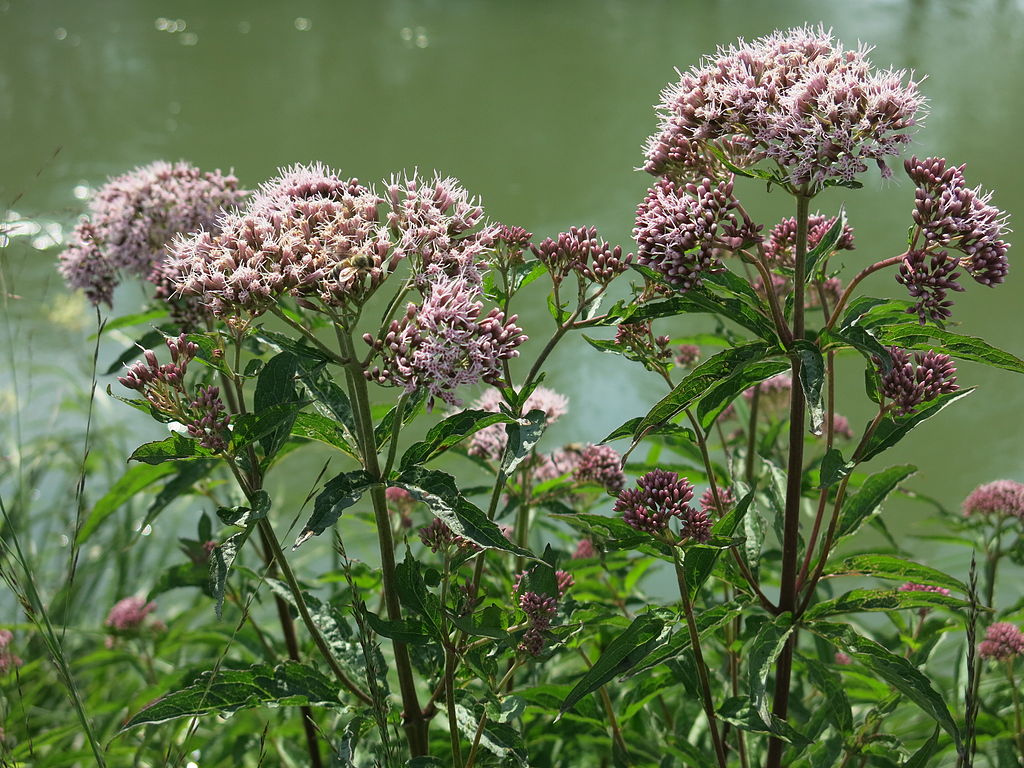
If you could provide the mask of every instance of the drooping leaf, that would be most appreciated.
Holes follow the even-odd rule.
[[[945,588],[967,593],[967,586],[957,579],[936,569],[891,555],[873,554],[850,556],[828,567],[825,572],[828,576],[867,575],[882,579],[902,581]]]
[[[121,729],[125,730],[147,724],[155,724],[186,717],[195,717],[213,714],[228,714],[244,709],[251,709],[266,706],[293,706],[308,705],[330,707],[341,707],[337,684],[313,667],[293,661],[287,661],[275,667],[265,664],[255,664],[246,669],[220,669],[215,672],[206,672],[190,685],[168,693],[133,716]]]
[[[827,259],[833,252],[842,235],[847,222],[845,205],[843,205],[830,228],[820,239],[815,247],[808,252],[805,258],[805,278],[808,283],[814,278],[815,267],[822,261]]]
[[[501,461],[501,470],[506,476],[510,475],[527,456],[539,440],[547,425],[546,415],[543,410],[536,409],[531,411],[521,420],[510,423],[506,426],[507,442]]]
[[[922,326],[915,322],[898,325],[881,325],[876,330],[876,334],[882,343],[903,348],[926,351],[930,350],[957,358],[1019,373],[1024,373],[1024,361],[1010,353],[995,347],[982,339],[950,332],[930,325]]]
[[[682,439],[696,445],[697,441],[696,434],[690,429],[677,424],[667,423],[647,430],[646,435],[651,437],[668,435]],[[635,417],[625,422],[600,441],[600,445],[619,439],[633,436],[643,417]]]
[[[938,742],[940,733],[940,729],[936,727],[931,737],[912,755],[903,764],[903,768],[927,768],[932,765],[932,758],[938,750]]]
[[[468,539],[484,549],[499,549],[530,558],[535,557],[532,553],[509,542],[501,530],[483,511],[467,500],[459,490],[453,477],[440,471],[426,469],[420,466],[412,466],[404,469],[391,483],[408,491],[418,500],[427,504],[433,514],[440,519],[457,535]]]
[[[876,642],[858,634],[851,625],[820,622],[806,624],[809,630],[832,643],[916,704],[936,721],[954,740],[959,750],[962,742],[959,730],[949,711],[943,698],[934,688],[928,678],[905,658],[891,652]]]
[[[273,405],[255,413],[237,415],[233,420],[232,450],[237,451],[265,438],[269,438],[275,449],[280,448],[280,441],[276,436],[280,434],[289,434],[296,415],[307,403],[299,401]]]
[[[421,645],[430,641],[433,637],[428,631],[424,622],[414,619],[404,619],[396,621],[392,621],[382,618],[373,612],[367,611],[366,616],[367,622],[372,630],[376,633],[387,638],[411,645]]]
[[[839,450],[835,448],[831,448],[825,454],[821,463],[819,488],[827,488],[837,483],[849,474],[853,469],[855,465],[851,462],[846,461]]]
[[[887,417],[881,421],[862,453],[860,460],[866,461],[895,445],[918,425],[932,417],[951,404],[971,394],[975,388],[968,388],[939,396],[929,405],[907,416],[895,419]]]
[[[336,523],[344,510],[356,503],[369,488],[375,484],[370,475],[363,470],[356,470],[337,475],[326,483],[323,489],[314,502],[314,511],[296,540],[294,547],[298,547],[314,535],[319,535]]]
[[[567,695],[560,708],[560,715],[571,709],[581,699],[595,691],[614,678],[621,675],[640,662],[659,644],[667,631],[664,612],[657,610],[651,610],[636,617],[630,625],[607,645],[601,655]]]
[[[331,446],[356,459],[358,454],[349,441],[344,430],[339,427],[335,421],[317,413],[300,412],[295,415],[291,428],[291,435],[321,442]]]
[[[800,360],[800,382],[804,395],[810,419],[810,432],[814,435],[820,435],[824,421],[825,411],[822,399],[822,389],[825,382],[825,365],[823,357],[815,344],[806,340],[798,340],[793,343],[795,351]]]
[[[726,699],[718,709],[717,714],[719,719],[734,725],[738,728],[745,731],[773,736],[792,744],[805,744],[809,743],[808,739],[798,732],[793,726],[770,713],[768,723],[763,719],[752,699],[748,696],[737,696]]]
[[[76,545],[81,546],[95,531],[101,523],[135,495],[160,479],[179,470],[178,466],[167,464],[147,463],[129,467],[107,492],[98,500],[84,521],[76,538]]]
[[[735,374],[712,386],[697,400],[696,416],[703,429],[709,429],[722,412],[744,391],[778,374],[790,369],[790,362],[781,360],[767,360],[750,364]]]
[[[221,619],[227,584],[228,575],[239,551],[247,539],[252,529],[246,529],[230,536],[214,548],[210,553],[209,568],[210,591],[212,592],[215,602],[215,614],[217,618]]]
[[[437,456],[449,447],[458,443],[485,428],[495,424],[513,422],[512,418],[502,413],[479,410],[466,410],[450,416],[432,427],[423,440],[411,445],[402,456],[400,463],[401,470],[416,464],[422,464]]]
[[[247,528],[257,521],[266,517],[271,507],[271,500],[269,494],[264,490],[259,490],[254,495],[254,503],[250,506],[221,507],[217,509],[216,514],[223,524]]]
[[[710,314],[726,318],[747,329],[768,343],[772,348],[778,346],[778,337],[771,321],[763,314],[746,302],[737,298],[715,296],[705,288],[693,288],[685,293],[666,299],[640,304],[629,304],[623,312],[609,312],[604,324],[618,324],[624,322],[637,322],[694,313],[701,314]]]
[[[396,566],[396,585],[402,605],[422,618],[423,626],[428,634],[439,642],[442,638],[441,617],[442,608],[436,595],[428,590],[424,581],[419,562],[413,556],[411,550],[407,549],[404,561]]]
[[[657,646],[652,652],[649,657],[621,677],[627,679],[643,673],[680,655],[691,647],[691,638],[686,630],[674,632],[665,644]],[[736,600],[714,606],[696,613],[694,618],[698,633],[698,637],[702,639],[714,633],[741,613],[746,605],[743,601]]]
[[[747,686],[754,707],[763,722],[772,722],[767,695],[767,679],[784,647],[795,628],[790,613],[784,613],[765,622],[744,649],[743,655],[747,662],[748,675]]]

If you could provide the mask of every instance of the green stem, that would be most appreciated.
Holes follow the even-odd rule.
[[[709,727],[718,763],[721,768],[726,768],[727,762],[724,747],[719,734],[707,669],[702,653],[699,634],[694,617],[683,565],[678,548],[674,548],[673,562],[675,567],[677,582],[693,650],[702,697],[702,703]]]
[[[608,719],[613,741],[617,744],[626,761],[626,765],[629,765],[628,749],[615,714],[613,704],[605,686],[601,686],[598,691],[600,696],[605,713]],[[581,646],[577,650],[587,666],[588,670],[592,668],[593,664]]]
[[[837,303],[826,325],[824,330],[831,330],[837,321],[840,314],[859,283],[865,278],[871,274],[882,269],[899,264],[906,257],[907,251],[897,256],[880,261],[867,267],[855,276],[847,286]]]

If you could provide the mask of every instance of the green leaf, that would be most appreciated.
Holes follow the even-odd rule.
[[[317,441],[331,446],[351,457],[356,458],[358,454],[349,442],[344,431],[331,419],[319,414],[300,412],[296,414],[291,427],[291,435]]]
[[[806,625],[809,630],[835,645],[916,704],[936,721],[954,740],[959,751],[962,745],[960,733],[942,697],[932,686],[928,678],[906,659],[893,653],[874,641],[860,635],[851,626],[824,622],[817,622]]]
[[[934,592],[887,590],[855,589],[837,598],[814,604],[805,614],[805,620],[812,621],[836,615],[860,612],[873,612],[912,609],[948,608],[955,611],[965,610],[970,604],[960,599]]]
[[[351,403],[345,391],[332,380],[324,364],[310,366],[306,360],[299,359],[297,375],[314,402],[314,407],[324,416],[333,420],[346,430],[346,439],[349,444],[355,443],[352,436],[355,430],[355,423]]]
[[[382,449],[385,444],[391,439],[394,431],[394,422],[398,408],[397,404],[386,412],[375,427],[374,436],[378,449]],[[427,398],[428,392],[424,389],[420,389],[410,395],[403,406],[401,424],[406,424],[418,415]]]
[[[932,350],[959,359],[981,363],[993,367],[1024,374],[1024,361],[1014,355],[993,346],[982,339],[950,332],[930,325],[922,326],[917,322],[898,325],[884,325],[878,328],[876,332],[880,342],[902,348],[927,351]]]
[[[198,349],[195,359],[201,363],[222,373],[230,374],[230,370],[222,360],[222,349],[220,345],[210,334],[202,333],[191,333],[186,335],[187,341],[194,343]],[[163,334],[166,339],[176,338],[178,334]]]
[[[967,586],[957,579],[936,569],[891,555],[872,554],[851,556],[825,570],[827,576],[865,575],[883,579],[903,581],[945,588],[967,593]]]
[[[684,569],[691,599],[695,599],[700,589],[711,574],[723,549],[705,547],[691,543],[685,549]],[[743,519],[754,497],[754,490],[750,490],[739,502],[736,506],[713,524],[711,531],[712,536],[732,537]]]
[[[467,741],[472,742],[478,738],[480,747],[486,749],[497,757],[503,766],[515,764],[527,766],[527,754],[525,745],[518,729],[504,723],[487,720],[482,731],[477,731],[483,711],[473,711],[461,704],[454,705],[458,729]]]
[[[203,565],[192,562],[180,563],[165,570],[158,575],[146,598],[147,602],[152,600],[157,596],[173,589],[184,587],[198,587],[212,596],[211,587],[207,568]]]
[[[840,209],[835,221],[818,243],[805,257],[805,280],[809,283],[814,277],[814,270],[818,263],[833,253],[836,245],[840,239],[847,221],[844,204]]]
[[[747,696],[737,696],[726,699],[719,708],[717,712],[719,719],[732,724],[741,729],[749,732],[775,736],[788,743],[805,744],[809,743],[808,739],[798,732],[785,721],[769,713],[769,722],[765,722],[751,698]]]
[[[823,350],[835,349],[841,347],[851,347],[861,353],[869,362],[871,366],[881,365],[882,369],[887,372],[891,367],[891,358],[887,348],[880,343],[875,336],[865,328],[855,325],[822,332],[819,336],[819,341]]]
[[[222,507],[217,509],[216,514],[223,524],[240,527],[247,528],[257,521],[266,517],[271,507],[271,499],[265,490],[258,490],[255,495],[255,507],[239,506],[228,508]]]
[[[230,536],[212,550],[209,561],[209,571],[210,589],[215,601],[215,614],[217,618],[221,618],[228,576],[238,553],[250,534],[252,529],[246,529]]]
[[[256,389],[253,402],[253,411],[258,414],[265,412],[273,407],[297,403],[299,399],[295,384],[295,378],[299,359],[292,353],[285,351],[271,358],[262,368],[258,376]],[[260,443],[264,456],[269,459],[275,455],[289,435],[295,419],[295,411],[290,416],[286,416],[277,427],[261,437]]]
[[[825,364],[821,354],[814,343],[802,339],[794,341],[794,349],[801,362],[800,371],[800,381],[810,417],[810,432],[814,435],[821,435],[825,412],[822,397],[822,390],[825,380]]]
[[[437,597],[427,589],[420,568],[420,564],[413,556],[411,550],[407,549],[404,561],[397,565],[395,574],[396,586],[402,605],[423,618],[423,625],[427,634],[440,642],[443,637],[441,618],[442,608]]]
[[[188,461],[180,465],[177,475],[169,480],[157,494],[147,510],[146,515],[140,527],[144,528],[152,523],[156,518],[172,501],[185,494],[196,493],[196,484],[213,470],[218,463],[214,461]]]
[[[152,465],[178,459],[191,459],[210,458],[214,455],[208,450],[201,447],[197,441],[188,438],[178,433],[174,433],[164,440],[147,443],[137,448],[129,457],[128,461],[137,461]]]
[[[824,696],[823,704],[829,710],[829,718],[839,731],[846,733],[851,731],[853,727],[853,718],[851,706],[841,676],[831,668],[815,659],[801,655],[800,659],[807,669],[810,681]]]
[[[535,409],[526,414],[525,418],[506,425],[506,431],[508,438],[500,466],[501,470],[506,476],[510,475],[527,456],[539,440],[547,425],[547,420],[545,412],[541,410]]]
[[[156,724],[186,717],[195,717],[212,714],[229,714],[240,710],[268,706],[308,706],[341,707],[337,684],[315,668],[293,661],[287,661],[275,667],[265,664],[257,664],[244,669],[224,669],[202,673],[196,681],[185,687],[168,693],[136,714],[122,727],[121,731],[147,724]]]
[[[135,495],[161,478],[178,471],[179,466],[154,464],[132,465],[96,503],[80,528],[76,537],[76,545],[81,546],[95,531],[101,523]]]
[[[599,658],[577,683],[562,702],[559,717],[573,707],[577,702],[642,661],[660,643],[667,632],[663,611],[651,610],[636,617],[630,625],[607,645]]]
[[[675,424],[667,423],[648,430],[645,434],[649,437],[669,435],[683,439],[693,444],[697,443],[696,435],[691,429]],[[600,445],[614,440],[633,436],[643,417],[636,417],[627,421],[601,440]]]
[[[843,505],[835,536],[836,541],[855,533],[865,521],[877,514],[885,500],[901,483],[916,473],[918,469],[911,464],[891,467],[871,475],[862,484],[856,494],[848,497]]]
[[[459,490],[453,477],[443,472],[413,466],[403,470],[391,483],[408,491],[418,500],[427,504],[433,514],[440,519],[458,536],[465,537],[484,549],[500,549],[525,557],[534,558],[533,553],[512,544],[493,521],[489,520],[484,512],[466,499]]]
[[[767,697],[767,679],[785,645],[795,628],[790,613],[784,613],[768,621],[765,621],[757,633],[745,647],[743,654],[748,666],[748,676],[747,687],[754,707],[763,722],[772,722]]]
[[[329,362],[329,358],[316,348],[300,340],[294,339],[287,334],[260,327],[253,331],[253,337],[279,351],[288,351],[294,354],[312,367]]]
[[[367,622],[372,630],[376,633],[387,638],[412,645],[422,645],[427,643],[433,638],[423,622],[415,619],[404,619],[396,621],[390,621],[382,618],[373,612],[367,611],[366,616]]]
[[[762,361],[769,354],[769,347],[761,341],[722,351],[696,367],[664,398],[651,409],[638,423],[634,431],[634,440],[638,441],[649,428],[667,423],[723,379],[736,375],[752,364]]]
[[[609,312],[602,324],[609,325],[616,325],[622,322],[637,322],[694,313],[699,314],[710,314],[728,319],[747,329],[768,343],[773,348],[778,346],[779,342],[774,326],[768,318],[756,309],[741,299],[716,296],[705,288],[694,288],[684,293],[667,299],[639,304],[631,304],[622,312]]]
[[[735,374],[712,386],[697,401],[696,415],[703,429],[710,429],[720,414],[744,391],[778,374],[790,369],[790,363],[785,360],[767,360],[750,364]]]
[[[119,317],[109,321],[104,324],[98,335],[102,336],[114,330],[118,330],[122,328],[146,324],[150,324],[168,317],[169,311],[165,305],[161,307],[141,313],[135,313]],[[96,338],[97,334],[93,334],[88,337],[91,341]]]
[[[313,513],[297,538],[293,548],[297,548],[314,535],[319,535],[338,521],[342,512],[360,499],[366,490],[376,484],[369,474],[362,470],[356,470],[337,475],[326,483],[323,490],[315,500]]]
[[[821,462],[819,488],[824,489],[836,484],[850,473],[856,465],[854,463],[846,461],[839,450],[835,448],[830,448],[825,454]]]
[[[280,442],[275,442],[277,434],[289,434],[297,413],[308,403],[304,402],[290,402],[270,406],[254,414],[242,414],[234,417],[234,428],[232,436],[232,450],[237,451],[257,441],[268,438],[275,447],[280,449]]]
[[[449,447],[458,443],[485,428],[498,423],[509,423],[514,420],[505,414],[479,410],[466,410],[448,417],[432,427],[423,440],[413,444],[404,453],[400,462],[401,470],[416,464],[422,464],[437,456]]]
[[[730,601],[695,613],[695,622],[698,632],[698,637],[702,639],[715,633],[723,626],[740,614],[746,608],[746,603],[738,601]],[[647,659],[624,675],[622,679],[627,679],[643,673],[680,655],[691,647],[691,639],[688,631],[680,631],[673,634],[667,643],[656,648]]]
[[[936,727],[931,737],[912,755],[903,764],[903,768],[928,768],[934,764],[930,761],[938,750],[938,744],[940,729]]]
[[[896,444],[919,424],[934,416],[949,405],[971,394],[975,388],[970,388],[942,395],[933,400],[931,404],[907,416],[895,419],[887,417],[881,421],[862,453],[860,461],[866,461],[876,456]]]

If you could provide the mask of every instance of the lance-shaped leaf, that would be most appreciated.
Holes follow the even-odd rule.
[[[769,354],[769,347],[760,341],[721,351],[695,368],[664,398],[655,405],[634,427],[634,441],[637,441],[646,434],[648,429],[667,423],[675,416],[691,405],[711,388],[724,379],[735,375],[751,364],[762,361]]]
[[[100,524],[136,494],[164,477],[177,471],[180,468],[170,464],[144,464],[130,466],[125,472],[96,503],[82,525],[76,538],[76,544],[80,546],[93,534]]]
[[[371,476],[362,469],[337,475],[325,484],[324,488],[314,501],[314,511],[296,540],[294,547],[298,547],[314,535],[320,535],[325,530],[335,524],[344,510],[357,502],[366,490],[375,484]]]
[[[684,569],[691,599],[695,599],[700,589],[711,574],[715,564],[722,552],[721,548],[704,547],[696,544],[687,545],[685,553]],[[736,506],[713,524],[711,531],[712,537],[732,537],[745,516],[754,496],[755,491],[751,490],[739,502]]]
[[[396,566],[396,585],[402,605],[422,618],[424,628],[430,636],[440,641],[443,635],[441,624],[442,607],[437,596],[428,590],[424,581],[419,562],[413,557],[411,550],[407,549],[404,561]]]
[[[881,344],[875,336],[865,328],[855,325],[822,332],[819,336],[819,341],[822,345],[823,350],[834,349],[849,346],[861,353],[869,362],[872,366],[880,364],[885,372],[891,368],[891,359],[886,347]]]
[[[995,347],[982,339],[950,332],[930,325],[922,326],[917,322],[898,325],[883,325],[877,328],[876,333],[880,342],[904,348],[942,353],[958,359],[971,361],[1019,373],[1024,373],[1024,361],[1010,353]]]
[[[298,363],[297,356],[285,350],[272,358],[262,367],[258,376],[253,402],[253,409],[256,414],[262,413],[273,407],[298,402],[299,398],[296,388],[295,379]],[[265,457],[269,458],[275,455],[290,433],[298,409],[287,416],[273,429],[269,431],[260,438],[260,444]]]
[[[367,622],[372,630],[376,633],[387,638],[411,645],[422,645],[428,643],[433,637],[423,622],[415,619],[405,619],[393,621],[382,618],[373,612],[367,611],[366,616]]]
[[[785,613],[764,622],[754,637],[746,646],[743,654],[747,662],[748,676],[747,687],[754,707],[764,722],[771,722],[771,713],[769,709],[767,695],[767,679],[785,645],[795,628],[790,613]]]
[[[767,723],[749,696],[736,696],[725,700],[717,712],[719,719],[732,724],[745,731],[773,736],[792,744],[809,744],[808,739],[801,734],[787,722],[769,713]]]
[[[502,423],[510,423],[515,421],[506,414],[480,410],[466,410],[448,417],[432,427],[423,440],[411,445],[402,456],[400,463],[401,470],[416,464],[422,464],[434,458],[445,450],[481,430],[492,425]]]
[[[934,416],[949,405],[971,394],[975,388],[970,388],[939,396],[929,405],[907,416],[895,419],[885,418],[880,422],[860,457],[860,461],[866,461],[895,445],[919,424]]]
[[[291,435],[317,441],[327,444],[352,457],[357,459],[357,453],[350,442],[344,430],[332,419],[316,413],[301,412],[296,415],[291,427]]]
[[[217,618],[221,618],[227,583],[228,576],[239,551],[244,544],[251,532],[251,527],[230,536],[214,548],[210,553],[209,566],[209,573],[210,589],[215,601],[215,614]]]
[[[131,455],[128,460],[153,465],[173,460],[186,460],[211,458],[213,454],[208,450],[200,446],[198,442],[188,438],[178,433],[175,433],[163,440],[147,443],[137,448]]]
[[[825,380],[825,365],[821,354],[815,344],[806,340],[798,340],[793,343],[795,351],[800,360],[800,382],[804,395],[810,419],[810,432],[814,435],[821,435],[824,418],[824,406],[822,400],[822,390]]]
[[[670,436],[688,441],[693,444],[697,443],[696,436],[692,429],[675,424],[667,423],[647,430],[645,434],[649,437],[658,436]],[[644,417],[635,417],[625,422],[599,442],[602,444],[626,437],[632,437]]]
[[[936,721],[954,740],[959,750],[962,742],[960,732],[947,707],[943,698],[933,687],[927,677],[906,659],[891,652],[876,642],[858,634],[852,626],[825,622],[814,622],[806,625],[810,631],[827,640],[843,651],[916,704]]]
[[[567,695],[560,708],[560,715],[571,709],[577,702],[614,678],[621,675],[640,662],[661,642],[667,631],[664,610],[651,610],[635,618],[631,624],[609,643],[601,655]]]
[[[314,363],[300,356],[297,368],[297,375],[305,388],[313,399],[315,408],[324,416],[333,419],[346,430],[346,438],[350,444],[354,442],[351,435],[355,432],[353,409],[347,394],[330,376],[324,363]]]
[[[837,483],[851,472],[855,466],[855,463],[846,461],[839,450],[835,448],[831,448],[825,454],[821,463],[819,488],[827,488]]]
[[[499,527],[480,509],[465,498],[459,490],[453,477],[440,471],[426,469],[420,466],[411,466],[403,471],[391,482],[395,486],[404,488],[418,500],[427,504],[433,514],[444,522],[454,534],[468,539],[484,549],[501,549],[524,557],[535,558],[532,553],[509,542]]]
[[[257,413],[243,414],[233,417],[232,450],[237,451],[257,441],[268,439],[275,452],[280,446],[282,441],[275,436],[282,434],[289,434],[297,413],[308,403],[304,402],[290,402],[272,405]]]
[[[800,662],[807,668],[809,680],[818,690],[824,694],[824,704],[829,718],[841,732],[849,732],[853,727],[853,718],[851,706],[841,677],[835,670],[815,659],[800,655]]]
[[[836,541],[855,533],[864,522],[878,513],[888,495],[904,481],[916,473],[917,468],[912,465],[901,465],[888,468],[872,475],[865,480],[856,494],[848,497],[843,505],[836,531]]]
[[[523,419],[512,422],[506,426],[507,442],[501,461],[501,471],[507,476],[511,474],[526,457],[539,440],[547,425],[547,418],[543,410],[536,409],[529,412]]]
[[[748,365],[740,371],[709,388],[697,401],[696,415],[703,429],[710,429],[717,418],[733,401],[739,395],[749,388],[790,369],[790,362],[778,359],[758,362]]]
[[[969,604],[963,600],[939,593],[914,590],[905,591],[889,590],[856,589],[836,598],[819,603],[809,608],[805,615],[805,620],[810,621],[847,613],[887,611],[909,609],[947,608],[956,611],[966,610]]]
[[[831,566],[824,573],[829,576],[866,575],[881,579],[903,581],[955,590],[964,593],[968,592],[966,585],[957,579],[936,569],[891,555],[872,554],[850,556]]]
[[[123,730],[147,724],[155,724],[186,717],[194,717],[212,714],[228,714],[244,709],[251,709],[266,706],[307,706],[341,707],[337,684],[313,667],[292,661],[287,661],[275,667],[268,664],[257,664],[245,669],[224,669],[202,673],[196,681],[185,687],[168,693],[136,714],[123,726]]]

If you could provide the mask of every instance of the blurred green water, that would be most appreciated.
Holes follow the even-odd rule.
[[[489,216],[545,236],[575,224],[596,225],[607,239],[628,244],[634,209],[650,179],[633,169],[641,163],[640,145],[654,127],[653,105],[663,85],[717,44],[805,22],[830,25],[849,46],[860,40],[876,45],[874,61],[927,74],[931,113],[914,151],[968,163],[968,180],[996,190],[996,204],[1016,215],[1024,202],[1018,129],[1024,110],[1024,10],[1019,2],[925,0],[836,2],[631,2],[627,0],[548,2],[244,2],[15,2],[0,3],[0,208],[66,227],[84,207],[74,189],[99,186],[107,176],[156,159],[186,158],[205,168],[231,168],[251,187],[285,164],[320,160],[369,182],[404,168],[437,169],[457,177],[483,200]],[[57,248],[46,248],[45,232],[13,239],[3,254],[8,293],[0,390],[0,427],[5,447],[46,430],[80,423],[80,414],[55,410],[65,395],[82,388],[90,354],[91,313],[68,299],[53,268]],[[969,403],[945,413],[883,459],[922,466],[914,485],[954,508],[975,485],[1004,476],[1024,481],[1024,378],[964,364],[960,383],[980,387]],[[546,384],[568,394],[574,407],[549,440],[597,440],[662,394],[658,380],[575,342],[556,355]],[[858,248],[846,261],[853,267],[897,252],[910,220],[912,189],[897,176],[891,183],[869,174],[862,192],[832,191],[819,199],[824,212],[846,201]],[[958,299],[956,318],[970,332],[1024,357],[1024,331],[1018,314],[1024,291],[1015,269],[997,291],[972,284]],[[101,396],[96,424],[126,430],[125,444],[154,439],[160,431]],[[860,425],[868,416],[856,361],[842,368],[850,383],[840,388],[840,410]],[[897,500],[886,513],[892,529],[907,534],[927,528],[927,509]],[[789,212],[787,199],[745,187],[746,207],[769,223]],[[528,331],[549,322],[544,305],[520,307]],[[867,284],[877,292],[898,295],[903,290],[887,275]],[[117,310],[134,310],[140,293],[125,286]],[[101,350],[101,360],[112,360],[121,346],[113,339]],[[689,319],[671,331],[680,335],[703,327]],[[941,550],[933,565],[957,557],[961,552]],[[295,467],[313,477],[318,467]]]

